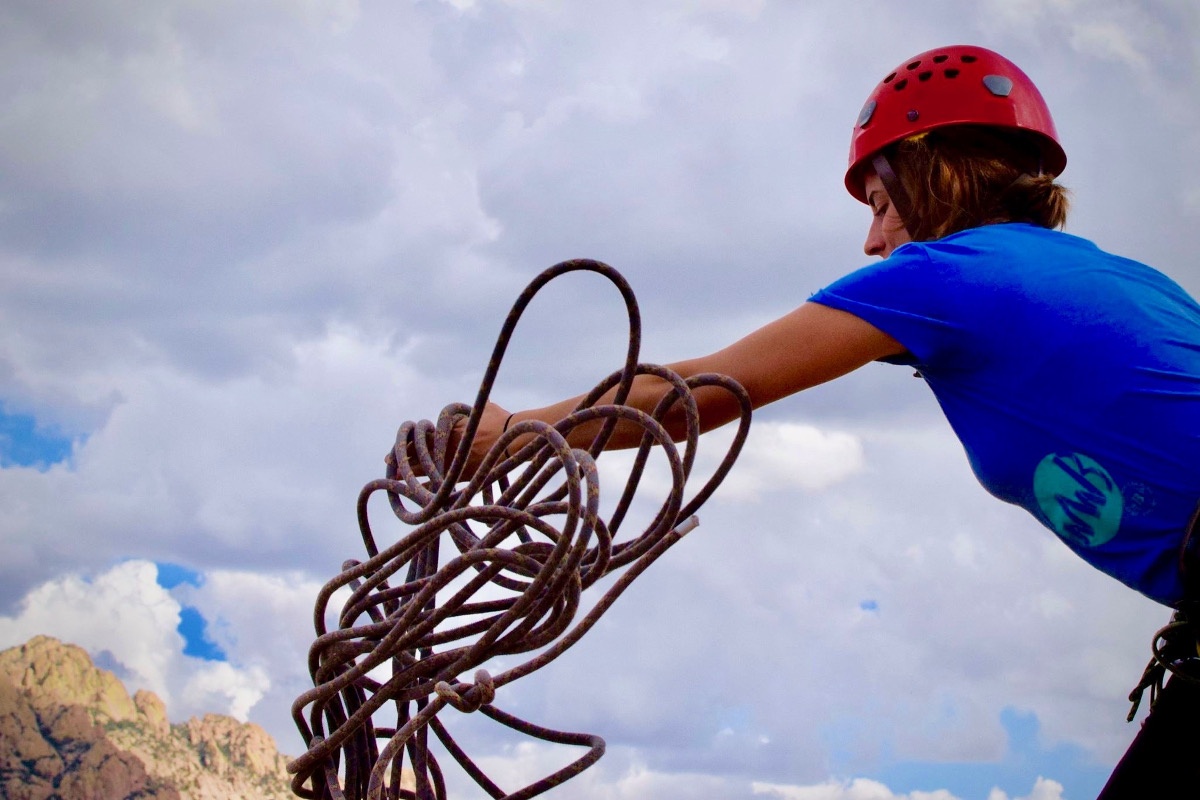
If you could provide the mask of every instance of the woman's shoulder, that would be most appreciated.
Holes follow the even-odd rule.
[[[1046,278],[1055,273],[1085,273],[1114,260],[1129,262],[1103,250],[1090,240],[1055,229],[1050,229],[1026,223],[1005,223],[981,226],[954,233],[935,241],[905,244],[895,250],[891,257],[930,264],[937,272],[961,275],[967,281],[982,280],[987,283]]]
[[[1043,248],[1067,248],[1099,255],[1103,252],[1093,241],[1058,229],[1051,229],[1024,222],[1013,222],[984,225],[960,231],[930,242],[910,243],[934,253],[949,253],[1003,250],[1026,250],[1035,254]]]

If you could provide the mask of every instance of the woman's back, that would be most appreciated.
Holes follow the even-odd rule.
[[[854,273],[814,296],[813,300],[857,315],[899,340],[912,355],[896,360],[917,367],[934,392],[966,450],[977,477],[993,495],[1026,508],[1091,564],[1162,603],[1174,603],[1182,594],[1176,558],[1183,529],[1200,496],[1200,305],[1170,279],[1145,265],[1105,253],[1084,239],[1026,224],[987,225],[926,243],[902,245],[886,260]]]

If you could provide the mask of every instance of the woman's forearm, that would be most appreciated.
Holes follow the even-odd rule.
[[[740,409],[737,401],[727,390],[709,386],[692,390],[697,405],[701,432],[711,430],[737,418]],[[635,377],[627,397],[622,404],[649,414],[654,412],[664,397],[673,390],[672,384],[656,375],[640,374]],[[581,395],[545,407],[515,412],[509,419],[509,428],[524,420],[537,420],[551,424],[556,424],[577,409],[586,396]],[[607,449],[620,449],[638,446],[642,438],[645,428],[628,420],[620,420],[606,446]],[[681,403],[674,403],[661,421],[674,442],[686,438],[686,414]],[[603,424],[603,420],[592,420],[577,426],[568,433],[568,440],[572,446],[585,447],[593,441]],[[698,374],[691,361],[667,366],[685,379]],[[594,405],[605,405],[615,402],[616,389],[604,394]],[[525,444],[526,438],[518,443]]]

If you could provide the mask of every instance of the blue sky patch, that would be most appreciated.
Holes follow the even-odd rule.
[[[180,612],[180,621],[176,630],[184,637],[185,643],[183,651],[185,655],[211,661],[226,661],[227,657],[223,650],[212,641],[207,635],[208,622],[199,610],[192,606],[183,605]],[[168,562],[155,562],[157,570],[156,583],[168,592],[184,584],[199,588],[204,584],[204,575],[198,571],[182,565]]]
[[[185,638],[184,654],[190,656],[210,661],[224,661],[228,658],[221,648],[206,637],[207,622],[198,609],[186,605],[180,611],[180,622],[176,630]]]
[[[913,762],[897,763],[882,769],[874,778],[884,783],[896,794],[945,789],[963,800],[987,800],[993,787],[997,787],[1012,797],[1027,797],[1033,787],[1031,775],[1041,775],[1067,786],[1070,797],[1095,797],[1103,787],[1114,765],[1098,765],[1079,747],[1062,744],[1047,748],[1040,738],[1040,724],[1036,715],[1009,707],[1001,711],[1000,720],[1008,735],[1008,751],[1000,761],[989,763],[951,763]]]
[[[73,441],[52,427],[39,425],[34,416],[21,414],[9,414],[0,405],[0,467],[35,467],[43,470],[54,464],[64,461],[71,455]]]
[[[168,562],[155,562],[157,569],[157,584],[168,591],[182,584],[186,583],[198,588],[203,585],[204,580],[202,574],[195,570],[181,565]]]

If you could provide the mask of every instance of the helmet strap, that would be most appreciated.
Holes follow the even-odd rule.
[[[912,210],[912,203],[899,178],[884,154],[880,152],[874,155],[872,159],[872,167],[883,184],[891,202],[902,222],[908,230],[907,221],[910,217]],[[909,229],[910,236],[912,231]]]

